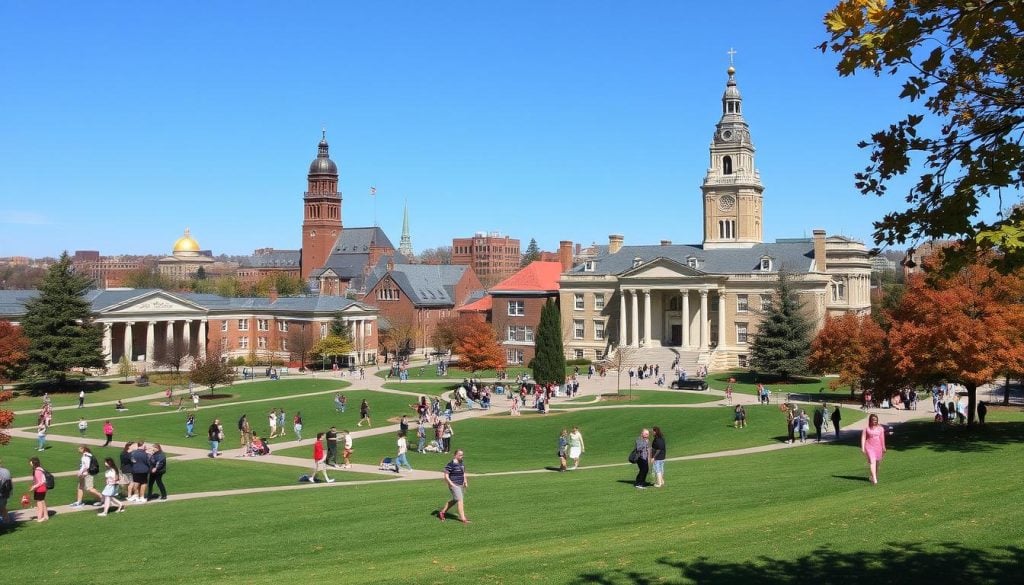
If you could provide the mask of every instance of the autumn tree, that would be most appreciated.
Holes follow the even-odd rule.
[[[446,265],[451,264],[452,258],[452,250],[451,246],[441,246],[441,247],[425,249],[419,255],[418,259],[420,263],[430,265]]]
[[[764,312],[750,348],[750,364],[759,371],[778,374],[785,379],[792,375],[801,375],[807,371],[807,358],[810,351],[810,337],[811,325],[802,312],[802,305],[792,287],[789,274],[781,271],[773,300]]]
[[[542,308],[535,338],[535,357],[530,363],[534,379],[539,383],[545,384],[549,382],[560,383],[564,381],[566,364],[559,307],[550,297]]]
[[[961,267],[979,248],[1000,248],[1005,254],[990,256],[1004,271],[1024,262],[1024,208],[1016,206],[1004,214],[1002,197],[1024,191],[1024,61],[1021,57],[1024,34],[1024,4],[1018,1],[917,0],[843,0],[823,18],[830,39],[818,47],[824,52],[831,51],[839,56],[837,71],[844,77],[862,70],[905,78],[899,98],[915,104],[910,113],[858,145],[870,149],[870,164],[855,176],[856,187],[864,194],[883,196],[891,184],[902,184],[901,176],[922,171],[906,195],[908,208],[890,213],[874,224],[876,243],[892,244],[923,239],[957,238],[970,244],[959,250]],[[999,216],[981,216],[981,198],[998,197]]]
[[[54,378],[60,383],[64,383],[68,371],[74,368],[101,368],[106,364],[102,348],[103,331],[93,323],[90,303],[83,297],[91,285],[91,279],[74,271],[70,258],[65,251],[56,263],[51,266],[40,287],[39,295],[26,303],[26,313],[21,325],[29,342],[29,374],[36,379]]]
[[[333,359],[339,356],[344,356],[350,354],[353,350],[353,345],[350,339],[345,339],[336,335],[330,334],[317,341],[311,349],[311,353],[321,359],[327,359],[333,363]]]
[[[535,261],[540,260],[541,254],[535,238],[531,238],[526,250],[521,257],[521,267],[524,267]]]
[[[117,368],[118,375],[124,378],[124,381],[127,382],[131,376],[135,375],[136,369],[129,359],[127,355],[122,355],[122,356],[118,363]]]
[[[3,385],[17,378],[24,364],[28,357],[29,343],[23,332],[22,328],[4,320],[0,320],[0,391]]]
[[[865,315],[860,316],[848,313],[827,319],[823,327],[812,341],[808,367],[812,372],[823,374],[828,373],[839,374],[835,385],[849,385],[852,393],[858,389],[871,388],[883,396],[889,397],[893,389],[887,379],[891,369],[886,366],[889,354],[886,342],[886,333],[872,317]],[[887,386],[883,391],[882,384]]]
[[[888,341],[898,369],[913,379],[925,383],[945,380],[961,384],[966,388],[968,396],[968,425],[974,424],[977,387],[990,381],[1004,371],[1023,372],[1024,365],[1024,280],[1019,273],[1004,275],[987,265],[989,259],[983,259],[948,275],[916,276],[910,282],[899,307],[893,312]]]
[[[0,445],[4,445],[8,444],[10,437],[2,430],[9,428],[13,424],[14,418],[14,414],[11,410],[0,408]],[[0,390],[0,404],[11,399],[13,397],[13,393],[9,391]]]
[[[460,364],[471,371],[503,368],[506,364],[506,359],[502,348],[492,327],[487,323],[473,319],[463,319],[458,323],[457,332],[457,338],[454,345],[454,350],[459,356]]]
[[[181,369],[186,366],[190,356],[187,346],[182,341],[176,340],[168,340],[165,344],[155,350],[153,360],[156,365],[171,369],[175,374],[175,379],[180,381],[180,377]]]
[[[308,364],[313,348],[317,341],[318,334],[316,330],[316,326],[308,323],[293,323],[290,324],[287,339],[287,346],[291,361],[296,361],[300,363],[300,367],[304,367]]]
[[[208,351],[207,355],[194,360],[190,370],[189,380],[199,386],[206,386],[212,392],[217,385],[230,384],[234,379],[234,370],[222,358],[218,351]]]
[[[410,320],[400,318],[393,318],[380,323],[378,331],[378,341],[382,352],[386,355],[390,353],[396,356],[403,356],[411,354],[416,348],[415,339],[417,330]]]
[[[431,335],[431,344],[436,352],[446,352],[455,348],[459,334],[459,329],[462,320],[457,316],[452,315],[442,318],[435,326]]]

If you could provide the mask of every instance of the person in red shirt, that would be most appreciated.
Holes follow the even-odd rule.
[[[43,522],[48,520],[48,512],[47,505],[45,500],[47,491],[46,480],[40,461],[37,457],[31,457],[29,461],[32,471],[33,483],[30,489],[33,499],[36,504],[37,513],[36,522]]]
[[[326,456],[323,442],[324,434],[325,433],[321,432],[317,434],[313,450],[314,465],[313,472],[308,478],[309,483],[315,483],[316,473],[322,473],[325,481],[332,484],[335,480],[327,476],[326,471]]]

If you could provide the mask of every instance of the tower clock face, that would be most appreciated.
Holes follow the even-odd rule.
[[[736,202],[735,198],[731,195],[724,195],[720,197],[718,202],[720,210],[725,211],[731,211],[735,206]]]
[[[721,132],[721,138],[726,141],[731,141],[734,137],[734,131],[730,129],[726,129]]]

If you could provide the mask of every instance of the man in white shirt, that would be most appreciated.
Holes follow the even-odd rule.
[[[395,462],[396,467],[395,472],[399,472],[404,465],[409,471],[414,471],[407,459],[407,453],[408,447],[405,432],[400,431],[398,434],[397,445],[397,454]]]
[[[80,390],[78,398],[78,408],[84,408],[85,394],[84,390]]]
[[[78,449],[81,455],[80,464],[80,468],[77,475],[78,485],[76,492],[76,501],[69,506],[74,507],[79,507],[83,506],[83,497],[86,491],[94,495],[97,498],[93,505],[98,506],[102,504],[103,498],[102,494],[94,488],[94,475],[89,473],[90,467],[94,456],[86,445],[80,445]],[[95,469],[99,470],[98,461]]]

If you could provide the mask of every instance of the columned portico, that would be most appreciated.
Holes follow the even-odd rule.
[[[207,326],[207,319],[204,318],[200,320],[198,332],[198,354],[200,359],[206,359],[207,338],[207,334],[206,330]]]
[[[632,304],[631,327],[631,340],[630,347],[639,347],[639,314],[638,289],[631,289]]]
[[[155,321],[151,320],[147,322],[146,337],[146,343],[145,362],[148,366],[154,364],[155,342]]]
[[[700,351],[708,351],[709,334],[708,317],[708,291],[705,289],[700,289],[700,296]]]
[[[129,362],[135,361],[133,331],[134,322],[129,321],[125,325],[123,355],[127,356]]]
[[[716,346],[718,348],[722,348],[725,346],[726,314],[725,292],[722,288],[717,291],[718,301],[718,326]]]
[[[619,303],[620,307],[619,314],[619,331],[618,346],[623,347],[628,344],[627,335],[627,317],[625,295],[625,289],[619,289]]]
[[[652,339],[651,330],[651,293],[650,289],[643,289],[644,301],[644,323],[643,338],[641,344],[645,347],[650,347]]]
[[[681,326],[682,342],[682,347],[687,348],[691,348],[690,333],[690,327],[691,323],[689,303],[689,296],[690,290],[684,287],[681,291],[681,308],[682,322]]]

